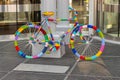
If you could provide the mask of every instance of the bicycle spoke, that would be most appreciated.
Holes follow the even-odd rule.
[[[72,52],[78,57],[83,60],[94,60],[101,55],[103,50],[104,50],[105,43],[103,34],[102,33],[98,28],[97,30],[97,27],[90,25],[86,25],[84,26],[79,26],[77,27],[75,28],[74,29],[71,35],[71,39],[70,37],[71,41],[70,41],[72,48]],[[82,32],[82,30],[78,31],[80,30],[76,31],[76,29],[80,27],[80,29],[82,29],[86,31],[88,27],[88,31],[90,28],[93,28],[94,32],[93,30],[93,33],[85,32],[85,35],[84,33],[82,34],[80,33],[79,37],[77,34],[77,33],[81,32]],[[101,40],[97,40],[93,37],[97,35],[100,36]],[[83,49],[79,47],[83,47],[84,48],[82,53],[81,54],[81,49]],[[84,44],[84,47],[83,46]]]

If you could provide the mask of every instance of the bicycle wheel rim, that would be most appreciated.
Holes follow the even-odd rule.
[[[35,59],[41,57],[46,51],[48,47],[48,37],[46,32],[41,28],[38,27],[40,26],[34,25],[24,25],[22,26],[16,31],[15,36],[15,41],[14,42],[15,48],[19,55],[24,58],[31,58]],[[18,41],[20,35],[23,31],[27,29],[28,28],[32,28],[39,29],[40,32],[44,35],[45,43],[44,47],[41,52],[38,53],[40,54],[35,55],[31,56],[33,55],[27,55],[23,52],[19,46]]]
[[[89,25],[85,25],[87,26],[79,26],[74,29],[71,34],[70,39],[70,43],[72,50],[73,54],[75,55],[82,60],[94,60],[101,56],[103,52],[105,45],[105,41],[103,33],[99,30],[101,29],[99,29],[95,26]],[[83,29],[81,28],[90,28],[94,30],[94,31],[98,33],[98,34],[101,39],[101,44],[99,50],[98,49],[97,53],[94,54],[96,55],[88,56],[80,55],[77,50],[76,50],[74,45],[75,41],[76,40],[74,40],[77,32],[81,30],[79,29]],[[84,38],[82,34],[80,36],[82,40]]]

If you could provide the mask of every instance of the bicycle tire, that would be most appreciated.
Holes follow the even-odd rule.
[[[48,47],[48,40],[49,42],[48,36],[44,29],[38,27],[41,27],[36,25],[31,24],[33,25],[24,25],[19,28],[16,32],[15,34],[15,38],[14,45],[16,50],[21,57],[26,58],[31,58],[35,59],[41,57],[46,51]],[[29,44],[30,40],[31,39],[32,39],[31,35],[32,36],[37,34],[36,31],[39,33],[43,34],[45,42],[44,41],[44,45],[42,49],[41,48],[41,52],[38,53],[40,54],[34,55],[30,55],[31,51],[32,44]],[[31,33],[29,35],[28,32],[24,32],[27,31],[29,30],[27,29],[31,29]],[[26,37],[28,36],[31,36],[27,38]],[[24,37],[25,39],[21,39]],[[25,48],[27,47],[28,47],[26,50]],[[20,37],[23,36],[22,38]],[[30,48],[31,49],[27,49],[29,48]],[[34,33],[33,31],[34,29]],[[27,36],[25,36],[26,34]],[[22,47],[26,47],[24,48]],[[27,54],[28,53],[30,54]]]
[[[97,26],[87,25],[86,26],[84,25],[80,26],[77,26],[72,32],[70,36],[70,44],[73,54],[82,60],[94,60],[101,56],[105,47],[105,41],[103,33],[100,31],[101,30],[96,27]],[[96,40],[92,40],[92,41],[88,43],[90,44],[86,43],[88,42],[84,40],[84,37],[82,33],[81,35],[81,29],[83,29],[84,28],[93,29],[99,36],[100,37],[100,41]],[[76,38],[77,40],[77,35],[78,31],[80,33],[79,37],[81,37],[78,39],[81,39],[77,41],[79,42],[81,43],[77,44],[77,43],[76,40],[77,42]],[[84,52],[82,52],[79,50],[78,52],[78,49],[84,50]],[[90,54],[86,53],[89,52],[90,52],[91,49],[91,52],[94,52]],[[88,44],[88,47],[85,52],[85,48],[87,47],[86,44],[87,46]],[[77,48],[76,46],[75,48],[76,43],[77,45]],[[99,41],[100,43],[101,44],[98,43]],[[78,47],[79,46],[80,44],[80,47]],[[89,50],[87,51],[88,48]],[[98,49],[97,51],[95,50]],[[98,47],[99,45],[99,49]],[[79,53],[81,52],[81,54]]]

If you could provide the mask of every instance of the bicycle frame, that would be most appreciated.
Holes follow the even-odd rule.
[[[77,12],[74,12],[74,17],[69,19],[53,19],[48,17],[50,16],[44,16],[44,20],[43,18],[41,25],[38,30],[41,28],[47,27],[48,28],[49,38],[49,45],[51,45],[50,51],[52,51],[53,47],[55,48],[54,50],[56,51],[57,50],[60,48],[60,45],[64,45],[62,44],[66,45],[67,44],[62,43],[62,41],[73,29],[77,26],[79,26],[77,16]],[[53,21],[57,22],[58,20],[61,21],[75,21],[75,24],[70,28],[61,36],[60,37],[57,41],[55,41],[54,36],[52,33],[51,27],[49,23],[50,22],[55,22]],[[59,45],[59,48],[56,48],[55,47],[58,45]],[[37,36],[37,35],[36,34],[36,36]]]
[[[52,47],[51,46],[50,51],[52,51],[52,48],[55,47],[57,46],[55,45],[67,45],[69,44],[62,43],[62,40],[72,31],[75,27],[79,26],[78,23],[76,23],[71,27],[73,28],[70,28],[61,36],[60,37],[57,41],[54,39],[54,35],[52,33],[51,29],[49,25],[49,20],[47,19],[45,19],[45,21],[47,25],[49,32],[50,39],[49,43]],[[59,49],[61,47],[54,49],[55,51]],[[44,28],[44,25],[43,26]]]

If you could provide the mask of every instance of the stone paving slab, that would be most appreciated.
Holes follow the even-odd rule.
[[[71,50],[66,47],[66,53],[62,58],[58,59],[46,58],[34,59],[24,59],[19,56],[18,55],[14,50],[15,50],[13,45],[11,48],[12,43],[11,45],[5,47],[3,51],[3,49],[0,49],[0,78],[6,75],[4,79],[2,80],[64,80],[65,77],[73,66],[76,61],[77,58],[72,54]],[[120,80],[120,49],[120,45],[108,44],[107,44],[102,56],[101,57],[94,61],[82,61],[78,62],[77,67],[76,65],[74,70],[73,68],[73,72],[69,75],[67,80]],[[70,69],[64,74],[58,74],[43,72],[35,72],[17,71],[13,71],[14,68],[21,63],[23,63],[24,62],[22,61],[26,61],[24,63],[30,64],[36,64],[53,65],[70,66]],[[2,43],[2,45],[9,44],[7,43]],[[12,52],[7,52],[9,51],[14,51]],[[10,73],[7,75],[5,74]],[[5,49],[7,48],[8,50]]]
[[[35,60],[31,59],[29,60],[24,63],[31,64],[39,64],[52,65],[57,65],[66,66],[70,66],[71,67],[75,62],[75,58],[63,57],[64,58],[56,59],[50,58],[46,58],[34,59]]]
[[[69,77],[68,80],[120,80],[120,78],[107,77],[103,77],[99,76],[100,77],[92,76],[86,76],[82,75],[84,76],[79,75],[75,76],[77,75],[73,75]]]
[[[107,42],[104,50],[102,56],[120,56],[120,45],[112,44],[108,43]]]
[[[67,72],[67,71],[69,68],[69,66],[62,66],[54,65],[50,65],[36,64],[30,64],[23,63],[19,64],[16,68],[13,69],[16,71],[26,71],[39,72],[44,72],[57,73],[63,73]]]
[[[3,71],[4,72],[8,72],[12,70],[13,69],[22,62],[25,60],[20,58],[14,58],[16,57],[12,58],[14,57],[8,57],[4,56],[6,57],[1,57],[0,60],[0,72]]]
[[[19,71],[21,72],[17,71],[18,72],[15,71],[10,74],[5,78],[2,80],[64,80],[62,79],[66,76],[62,74],[45,73],[41,73],[33,72],[25,72]]]
[[[101,76],[110,77],[108,76],[115,77],[120,77],[120,58],[112,57],[113,58],[109,57],[106,57],[102,58],[97,59],[99,60],[93,61],[80,61],[77,65],[75,69],[74,69],[72,73],[74,76],[74,74],[79,75],[95,76]]]
[[[15,50],[13,42],[9,41],[11,42],[0,42],[0,46],[1,44],[0,49],[0,57],[13,57],[14,58],[19,57],[16,51]]]
[[[8,73],[6,72],[0,72],[0,78],[1,78],[6,74]]]

